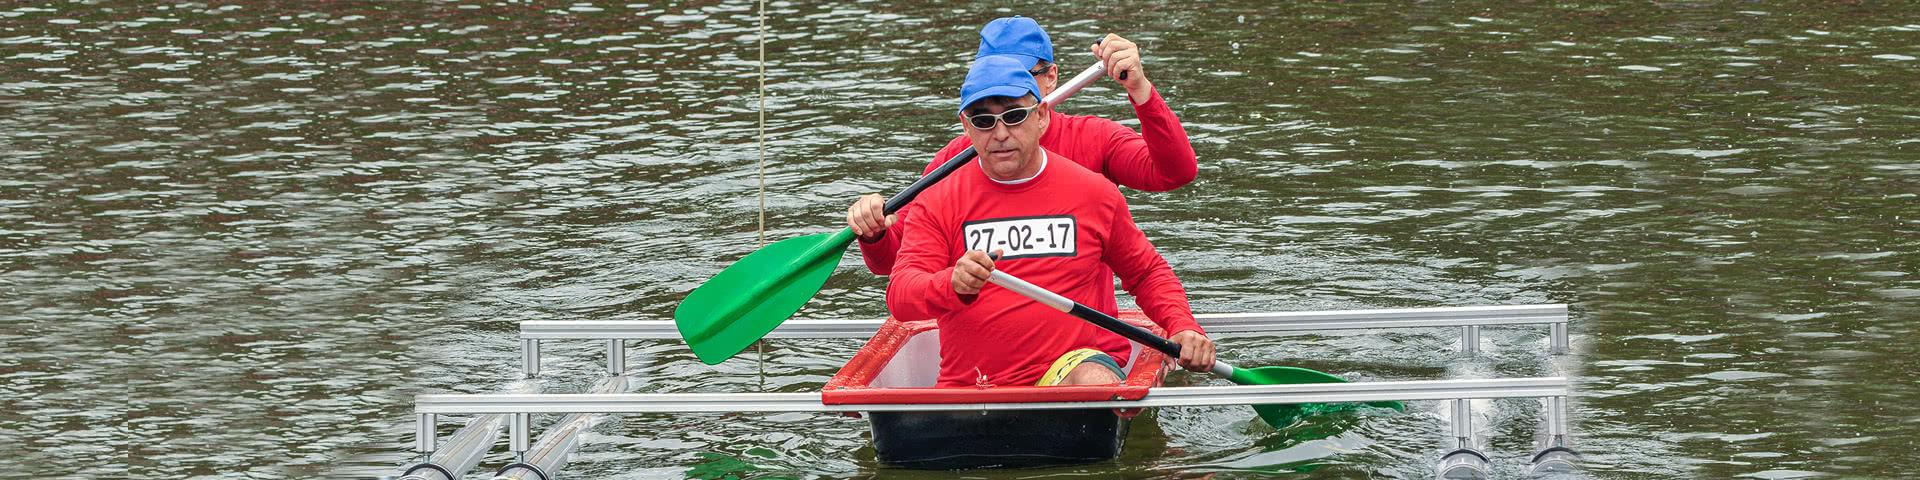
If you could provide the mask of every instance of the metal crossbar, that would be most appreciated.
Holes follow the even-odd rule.
[[[1468,353],[1478,353],[1479,331],[1482,326],[1549,324],[1550,354],[1565,354],[1569,349],[1567,304],[1541,304],[1536,305],[1487,306],[1216,314],[1197,314],[1195,319],[1212,336],[1223,335],[1346,329],[1457,327],[1462,328],[1462,350]],[[680,334],[672,321],[548,321],[521,321],[523,373],[530,378],[538,374],[540,341],[571,338],[608,341],[610,373],[624,373],[624,341],[636,339],[681,339]],[[774,339],[815,338],[869,339],[885,320],[795,319],[783,323],[764,338]]]
[[[1195,320],[1211,334],[1352,329],[1507,325],[1567,323],[1568,317],[1566,304],[1490,306],[1258,313],[1198,314]],[[550,321],[534,320],[521,322],[521,339],[680,339],[681,335],[671,321]],[[883,319],[847,320],[794,319],[783,323],[765,338],[869,338],[884,323]]]
[[[416,396],[416,414],[603,413],[772,412],[922,411],[959,410],[972,411],[1021,409],[1126,408],[1298,403],[1334,403],[1457,399],[1466,398],[1531,398],[1567,396],[1571,387],[1565,377],[1366,382],[1280,385],[1252,385],[1154,388],[1142,399],[1086,402],[825,405],[819,392],[781,393],[522,394],[425,394]]]

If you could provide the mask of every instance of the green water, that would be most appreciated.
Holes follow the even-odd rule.
[[[834,230],[853,196],[902,189],[957,128],[950,114],[979,24],[1014,12],[1037,18],[1054,36],[1064,72],[1087,66],[1083,45],[1110,31],[1140,42],[1150,76],[1183,120],[1201,161],[1198,181],[1173,193],[1126,192],[1137,220],[1180,274],[1199,313],[1542,303],[1571,304],[1575,354],[1549,359],[1540,328],[1487,329],[1481,356],[1459,355],[1455,328],[1224,338],[1224,359],[1246,366],[1296,365],[1367,381],[1573,374],[1573,437],[1590,478],[1895,478],[1917,471],[1920,262],[1920,8],[1911,2],[1255,2],[954,5],[931,2],[768,3],[766,58],[765,230],[769,240]],[[280,478],[393,476],[410,458],[415,393],[584,390],[601,374],[600,344],[550,341],[543,379],[517,382],[519,320],[665,320],[685,292],[758,245],[761,201],[758,3],[683,3],[371,2],[31,2],[0,6],[0,374],[3,468],[50,478]],[[954,478],[1257,477],[1307,464],[1316,478],[1425,478],[1448,445],[1445,403],[1412,402],[1406,414],[1361,419],[1330,439],[1294,444],[1258,425],[1245,407],[1164,409],[1138,423],[1121,460],[1076,468],[936,475]],[[618,417],[588,434],[567,478],[917,477],[874,465],[863,421],[812,413]],[[633,343],[634,388],[651,392],[816,390],[860,344],[849,340],[778,341],[739,360],[709,368],[677,343]],[[1478,401],[1475,420],[1500,473],[1517,476],[1537,446],[1538,401]],[[803,317],[880,318],[884,283],[848,259]],[[1062,109],[1132,121],[1121,90],[1105,80]],[[504,442],[481,465],[488,472],[507,461]],[[1176,386],[1212,381],[1177,373]]]

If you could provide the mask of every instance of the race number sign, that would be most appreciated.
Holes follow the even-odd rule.
[[[1077,226],[1075,218],[1070,215],[1016,217],[964,222],[963,227],[963,242],[968,250],[978,250],[990,252],[997,249],[1004,250],[1002,260],[1041,257],[1071,257],[1077,254]]]

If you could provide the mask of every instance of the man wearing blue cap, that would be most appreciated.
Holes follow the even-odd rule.
[[[1214,346],[1194,320],[1181,282],[1132,220],[1124,197],[1107,179],[1067,157],[1042,147],[1042,137],[1055,119],[1026,63],[1006,56],[986,56],[972,63],[961,91],[960,117],[965,135],[979,153],[975,168],[963,167],[925,191],[902,212],[899,233],[902,239],[885,297],[894,318],[938,318],[940,347],[939,386],[1103,384],[1119,382],[1131,347],[1124,339],[1009,290],[985,286],[990,273],[998,269],[1103,312],[1117,314],[1111,280],[1116,273],[1150,319],[1165,329],[1182,349],[1178,364],[1193,371],[1205,371],[1213,366]],[[1002,255],[996,260],[988,257],[988,250]]]
[[[1124,85],[1142,126],[1138,132],[1105,118],[1049,113],[1050,124],[1038,142],[1042,148],[1067,156],[1118,185],[1146,191],[1168,191],[1192,182],[1198,172],[1196,158],[1183,127],[1147,78],[1135,43],[1111,34],[1092,46],[1093,54],[1107,65],[1107,74]],[[1014,16],[994,20],[981,29],[976,59],[1001,55],[1022,62],[1035,79],[1042,97],[1056,87],[1058,79],[1050,37],[1030,18]],[[896,219],[883,214],[884,198],[875,193],[861,198],[849,208],[848,224],[859,237],[860,250],[869,270],[885,276],[891,269],[900,246]],[[975,144],[964,134],[939,151],[923,173],[931,170]]]

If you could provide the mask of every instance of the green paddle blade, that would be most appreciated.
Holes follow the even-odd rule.
[[[1229,379],[1237,384],[1250,385],[1299,384],[1314,383],[1346,383],[1346,379],[1319,371],[1294,367],[1260,367],[1256,368],[1235,368]],[[1276,428],[1285,428],[1302,418],[1329,413],[1357,409],[1363,405],[1354,403],[1327,404],[1321,403],[1306,403],[1302,404],[1280,404],[1252,405],[1262,420]],[[1399,401],[1368,402],[1364,405],[1399,410],[1404,410],[1404,406]]]
[[[748,255],[719,273],[691,292],[675,309],[674,318],[678,330],[698,358],[706,364],[717,364],[731,357],[766,335],[804,306],[820,289],[837,266],[846,247],[855,237],[849,228],[836,233],[809,235],[776,242]]]

